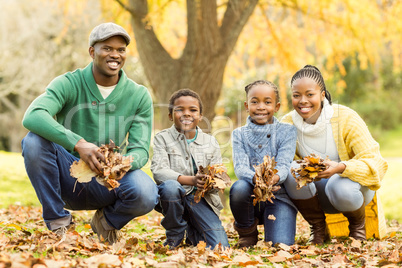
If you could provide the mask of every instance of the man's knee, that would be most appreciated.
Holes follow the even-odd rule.
[[[132,202],[132,208],[138,212],[138,209],[142,209],[143,215],[153,210],[155,206],[159,201],[158,189],[156,185],[153,181],[147,174],[140,170],[131,171],[128,175],[129,183],[123,193],[127,202]]]
[[[24,157],[25,158],[29,157],[35,159],[38,155],[45,147],[50,146],[51,142],[36,134],[31,132],[28,132],[28,133],[23,139],[21,143],[22,149],[22,153]]]

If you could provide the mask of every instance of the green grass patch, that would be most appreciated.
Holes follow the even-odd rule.
[[[378,141],[380,144],[380,148],[382,156],[387,158],[394,157],[398,157],[402,158],[402,126],[400,126],[400,127],[394,130],[387,132],[384,133]]]
[[[0,192],[0,207],[7,207],[11,204],[18,203],[25,205],[40,205],[33,188],[26,173],[23,160],[21,154],[8,152],[0,151],[0,179],[1,183]]]
[[[402,181],[400,178],[402,170],[402,157],[398,158],[388,158],[388,163],[389,167],[384,179],[383,179],[381,188],[378,193],[384,209],[385,215],[387,219],[395,219],[402,223],[402,197],[401,193],[402,185]]]

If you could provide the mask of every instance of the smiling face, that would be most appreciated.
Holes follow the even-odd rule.
[[[244,105],[250,116],[253,123],[260,125],[269,124],[273,123],[273,118],[274,114],[278,111],[280,107],[280,103],[276,99],[276,94],[274,89],[268,85],[264,84],[260,84],[252,87],[248,92],[247,97],[247,101],[245,101]]]
[[[312,79],[307,77],[303,77],[294,81],[292,85],[292,103],[294,108],[298,113],[307,123],[314,124],[317,120],[320,115],[322,106],[322,102],[325,97],[325,93],[317,83]]]
[[[125,39],[121,36],[114,36],[102,42],[95,43],[94,46],[89,48],[89,53],[93,60],[93,73],[96,83],[103,86],[112,86],[118,83],[119,77],[119,72],[124,65],[126,58],[126,43]]]
[[[172,114],[169,114],[169,118],[173,121],[175,126],[177,130],[185,135],[187,139],[191,139],[195,137],[196,129],[199,122],[202,118],[200,111],[199,101],[195,98],[191,96],[181,96],[175,100],[173,105]]]

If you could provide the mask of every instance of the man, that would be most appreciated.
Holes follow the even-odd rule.
[[[47,87],[46,92],[35,99],[26,112],[22,124],[30,131],[22,142],[22,151],[28,176],[43,207],[43,218],[48,228],[63,237],[68,229],[73,224],[70,212],[66,210],[97,210],[91,221],[91,227],[101,240],[113,244],[121,237],[120,229],[134,218],[150,212],[157,203],[159,198],[156,185],[149,176],[140,169],[148,160],[153,111],[151,98],[148,90],[129,79],[122,69],[126,58],[126,48],[130,41],[128,33],[120,26],[113,23],[103,23],[93,29],[89,38],[89,53],[93,60],[87,67],[69,72],[54,79]],[[71,176],[69,169],[72,163],[80,158],[96,173],[100,175],[101,169],[100,161],[105,159],[98,150],[101,144],[108,144],[111,139],[119,146],[128,136],[127,155],[133,156],[132,168],[120,181],[120,186],[110,191],[93,179],[88,183],[80,184]]]

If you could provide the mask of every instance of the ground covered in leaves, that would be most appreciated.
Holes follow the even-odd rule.
[[[41,216],[41,209],[37,207],[15,206],[0,210],[0,267],[33,267],[37,268],[48,267],[100,267],[104,268],[112,267],[247,267],[399,267],[402,263],[402,226],[395,222],[389,223],[388,236],[382,240],[370,240],[366,242],[353,241],[346,238],[333,238],[331,242],[322,247],[306,246],[306,242],[308,235],[308,227],[303,219],[299,219],[297,229],[297,244],[292,246],[280,245],[273,246],[261,241],[252,249],[246,250],[217,248],[211,251],[202,243],[195,247],[183,246],[176,250],[172,251],[162,246],[165,236],[164,229],[160,226],[161,214],[154,212],[134,220],[123,229],[124,237],[120,242],[111,246],[100,243],[92,231],[89,224],[93,211],[83,212],[73,212],[75,229],[69,231],[63,242],[54,234],[47,230]],[[237,237],[232,225],[233,219],[230,213],[223,213],[222,218],[231,245],[235,244]],[[260,241],[264,230],[260,229]]]

